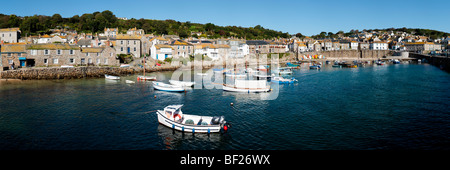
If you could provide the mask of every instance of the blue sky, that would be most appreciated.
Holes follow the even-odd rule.
[[[46,15],[60,14],[64,17],[70,17],[98,11],[110,10],[118,17],[154,19],[160,20],[171,19],[182,22],[189,21],[196,23],[211,23],[222,26],[234,25],[238,26],[249,27],[260,25],[267,28],[292,34],[301,33],[308,36],[318,34],[323,31],[334,33],[341,30],[347,32],[353,29],[366,29],[399,28],[403,27],[432,29],[446,32],[450,32],[450,0],[428,0],[424,1],[410,0],[325,0],[155,0],[79,0],[75,1],[47,0],[38,1],[20,0],[7,0],[0,8],[0,13],[7,14],[15,14],[19,16]]]

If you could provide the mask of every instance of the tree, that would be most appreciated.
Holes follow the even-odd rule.
[[[294,35],[299,38],[303,38],[304,37],[301,33],[298,33]]]
[[[53,24],[50,26],[54,28],[59,25],[63,22],[63,19],[61,15],[59,14],[54,14],[51,18],[51,23]]]

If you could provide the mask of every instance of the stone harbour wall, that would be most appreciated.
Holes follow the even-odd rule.
[[[0,75],[0,79],[15,79],[30,80],[35,79],[33,80],[48,79],[69,79],[92,78],[99,78],[104,77],[105,74],[118,76],[138,73],[144,71],[139,68],[130,68],[108,67],[75,67],[73,68],[36,68],[30,69],[14,70],[2,71]],[[146,72],[163,71],[168,71],[175,70],[179,67],[172,67],[159,67],[146,69]]]

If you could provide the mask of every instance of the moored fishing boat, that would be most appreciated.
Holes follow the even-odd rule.
[[[114,80],[118,80],[121,78],[117,76],[113,76],[111,75],[105,74],[105,78],[107,79]]]
[[[312,65],[311,64],[310,69],[320,69],[322,67],[319,65]]]
[[[379,60],[375,63],[378,65],[383,65],[386,64],[382,61]]]
[[[270,91],[270,87],[271,86],[267,85],[267,81],[263,80],[235,80],[234,85],[223,84],[222,87],[224,91],[239,92],[251,93],[266,92]]]
[[[156,77],[146,76],[139,76],[138,75],[137,80],[146,81],[156,81]]]
[[[393,60],[393,64],[400,64],[400,61],[398,59],[394,59],[396,60]]]
[[[156,113],[158,118],[158,122],[170,128],[180,131],[184,132],[201,133],[214,133],[219,132],[222,130],[225,132],[232,126],[226,122],[224,116],[205,116],[184,114],[181,110],[182,105],[168,105],[162,110],[157,110]]]
[[[169,80],[169,83],[173,85],[180,86],[190,87],[194,85],[196,83],[194,82],[179,81],[177,80]]]
[[[186,90],[181,86],[172,85],[160,82],[151,82],[153,83],[153,87],[158,90],[172,92],[182,92]]]

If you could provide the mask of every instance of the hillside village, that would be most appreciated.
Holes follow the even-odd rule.
[[[310,37],[296,37],[267,40],[248,40],[230,37],[217,39],[199,38],[190,37],[183,39],[176,35],[160,35],[146,34],[143,29],[133,28],[124,31],[117,28],[104,28],[104,32],[95,34],[89,33],[79,33],[73,30],[59,29],[52,29],[50,34],[31,36],[22,35],[20,28],[1,28],[0,33],[1,47],[0,69],[4,70],[31,67],[47,67],[67,65],[72,66],[118,66],[131,60],[138,60],[144,57],[155,62],[163,63],[172,59],[183,59],[190,60],[195,55],[202,55],[208,60],[221,61],[231,58],[243,58],[260,54],[279,53],[298,53],[320,51],[351,50],[393,50],[429,54],[441,53],[448,50],[450,45],[450,36],[435,39],[425,36],[418,36],[399,31],[365,31],[347,36],[340,36],[336,38],[315,39]],[[132,58],[125,61],[124,58]],[[199,34],[195,32],[190,34]]]

